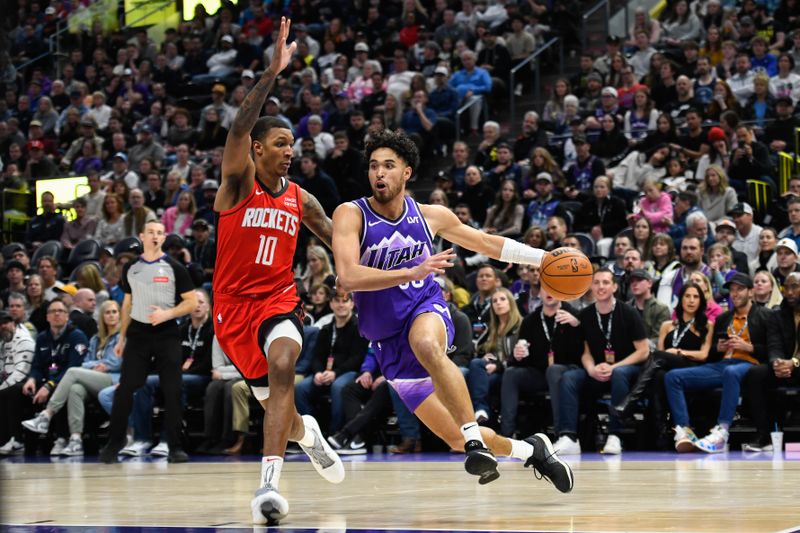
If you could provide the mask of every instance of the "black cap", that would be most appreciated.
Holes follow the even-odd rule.
[[[581,144],[585,144],[587,143],[587,139],[585,135],[581,133],[573,135],[572,139],[574,144],[576,145]]]
[[[210,228],[209,224],[205,219],[199,218],[194,220],[191,226],[191,229],[196,230],[207,230]]]
[[[175,234],[170,234],[166,236],[166,237],[162,246],[162,250],[168,250],[171,248],[184,248],[185,244],[184,240],[179,235]]]
[[[617,44],[617,45],[621,44],[621,39],[619,36],[613,35],[609,35],[606,40],[606,43],[611,44]]]
[[[24,273],[26,270],[24,266],[21,262],[14,260],[9,262],[8,262],[6,266],[6,272],[7,272],[12,269],[18,269],[22,271]]]
[[[727,289],[733,284],[737,284],[745,287],[749,289],[753,289],[753,282],[749,275],[740,272],[735,274],[732,278],[722,286]]]
[[[649,272],[644,269],[638,268],[640,269],[635,269],[630,272],[629,278],[634,279],[642,279],[647,280],[652,282],[653,278]]]
[[[0,310],[0,323],[3,323],[15,320],[11,316],[7,310]]]

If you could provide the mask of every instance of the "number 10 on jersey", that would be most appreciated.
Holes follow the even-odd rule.
[[[256,264],[267,265],[267,266],[272,264],[277,243],[277,236],[272,236],[268,237],[264,235],[260,235],[260,240],[258,252],[255,261]]]

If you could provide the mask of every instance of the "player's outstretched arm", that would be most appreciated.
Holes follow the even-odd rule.
[[[444,239],[470,250],[477,252],[494,259],[517,264],[528,264],[538,267],[547,252],[526,245],[502,236],[492,235],[463,224],[450,209],[437,205],[420,205],[421,211],[434,235],[441,235]]]
[[[347,291],[371,291],[384,289],[425,278],[431,274],[443,274],[445,268],[451,267],[455,255],[451,249],[429,257],[421,264],[409,269],[385,270],[360,265],[360,233],[362,229],[362,220],[360,210],[350,202],[338,206],[333,216],[333,250],[337,273],[337,286]]]
[[[303,216],[302,221],[328,248],[332,248],[332,238],[333,228],[331,219],[325,213],[320,203],[314,195],[301,188],[301,198],[303,209]]]
[[[221,169],[221,182],[214,208],[219,211],[232,207],[241,199],[241,192],[251,190],[254,182],[254,164],[250,156],[251,142],[250,133],[259,117],[267,96],[278,74],[286,67],[296,48],[296,43],[286,44],[291,24],[290,20],[282,17],[278,38],[270,65],[266,68],[261,77],[245,98],[236,115],[226,138]]]

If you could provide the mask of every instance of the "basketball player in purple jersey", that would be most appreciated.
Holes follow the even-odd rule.
[[[453,243],[502,261],[538,266],[546,252],[503,237],[487,234],[462,224],[452,212],[442,206],[418,204],[405,194],[405,185],[420,161],[417,147],[404,133],[385,131],[372,137],[366,147],[372,196],[340,205],[333,215],[333,248],[338,275],[337,286],[354,294],[361,334],[371,341],[382,372],[409,409],[452,448],[466,450],[465,469],[483,484],[499,477],[495,454],[517,458],[531,466],[563,492],[572,491],[573,479],[571,468],[557,457],[547,436],[539,433],[522,441],[505,438],[477,424],[464,377],[446,353],[453,340],[454,327],[434,276],[443,273],[455,256],[451,249],[431,256],[433,238],[438,234]]]

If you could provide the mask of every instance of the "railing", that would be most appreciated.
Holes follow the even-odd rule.
[[[589,19],[601,9],[605,10],[603,14],[604,18],[605,35],[608,35],[610,14],[610,6],[608,0],[601,0],[581,16],[581,27],[582,49],[587,51],[587,35],[588,33],[587,28]]]
[[[475,105],[482,104],[484,99],[482,95],[473,95],[467,102],[456,111],[455,121],[456,131],[456,140],[460,140],[461,129],[460,125],[461,119],[461,115],[466,111],[470,109]],[[487,114],[487,109],[485,105],[482,106],[482,111],[484,115]]]
[[[533,82],[535,98],[538,103],[541,95],[540,78],[540,65],[539,56],[556,44],[559,44],[559,72],[563,74],[564,53],[563,41],[558,37],[553,37],[524,60],[513,68],[510,73],[509,85],[510,123],[512,128],[516,126],[515,115],[516,108],[515,103],[515,87],[516,83],[515,78],[518,72],[535,60],[535,65]]]

